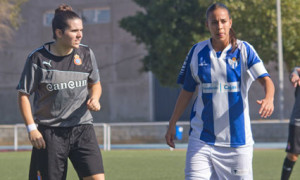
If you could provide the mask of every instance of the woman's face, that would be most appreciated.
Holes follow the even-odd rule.
[[[68,48],[79,48],[79,45],[83,36],[82,30],[83,32],[83,27],[82,20],[80,19],[70,19],[66,22],[68,23],[68,27],[63,31],[65,32],[58,33],[58,39],[62,45]]]
[[[232,19],[230,18],[227,10],[223,8],[218,8],[213,11],[209,13],[208,18],[206,22],[206,26],[207,26],[210,32],[212,39],[216,42],[220,42],[225,44],[229,44],[229,35],[230,29],[232,25]]]

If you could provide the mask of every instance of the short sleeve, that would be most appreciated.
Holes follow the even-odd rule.
[[[187,72],[187,68],[188,64],[190,64],[192,58],[193,52],[194,54],[194,50],[196,46],[197,45],[194,45],[187,55],[185,59],[179,74],[177,79],[177,83],[180,84],[184,84],[184,80]]]
[[[258,55],[253,47],[249,44],[245,42],[244,43],[246,47],[247,55],[247,64],[248,70],[249,70],[251,74],[254,79],[261,78],[266,76],[270,76],[267,71],[262,61]]]
[[[191,69],[190,67],[191,61],[196,45],[194,45],[192,49],[191,49],[186,57],[186,58],[183,64],[180,72],[178,76],[177,81],[178,84],[182,84],[184,89],[190,92],[194,92],[197,85],[197,84],[192,75]]]
[[[294,67],[290,75],[291,77],[294,73],[295,74],[299,76],[298,70],[300,67]]]
[[[96,59],[94,54],[92,50],[90,48],[90,54],[92,66],[92,70],[89,75],[88,80],[89,83],[93,84],[98,82],[99,80],[100,82],[100,78],[99,71]]]
[[[183,89],[190,92],[194,92],[198,84],[193,77],[192,74],[190,66],[190,63],[189,66],[188,65],[187,70],[183,85]]]
[[[29,57],[28,57],[25,64],[19,83],[16,89],[19,91],[24,93],[30,95],[37,89],[39,82],[38,83],[38,78],[39,78],[37,70],[38,66],[31,61],[33,60]]]

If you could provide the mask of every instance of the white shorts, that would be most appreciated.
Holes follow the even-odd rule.
[[[209,145],[198,139],[190,136],[189,140],[187,153],[186,157],[185,180],[219,180],[252,180],[253,178],[252,168],[253,150],[253,146],[242,147],[236,148],[226,147],[222,147]]]

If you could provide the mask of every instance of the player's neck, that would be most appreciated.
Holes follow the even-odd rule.
[[[65,56],[71,54],[73,50],[73,48],[67,47],[61,44],[62,43],[54,42],[55,43],[51,44],[51,53],[57,56]]]
[[[220,41],[213,39],[211,41],[213,49],[217,52],[222,51],[229,45],[229,40],[227,41]]]

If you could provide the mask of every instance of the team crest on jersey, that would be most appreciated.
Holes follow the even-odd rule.
[[[82,63],[82,61],[79,55],[77,54],[75,54],[74,59],[74,64],[79,65],[83,64]]]
[[[238,65],[238,58],[237,60],[234,56],[232,59],[228,58],[228,62],[232,69],[235,69]]]

